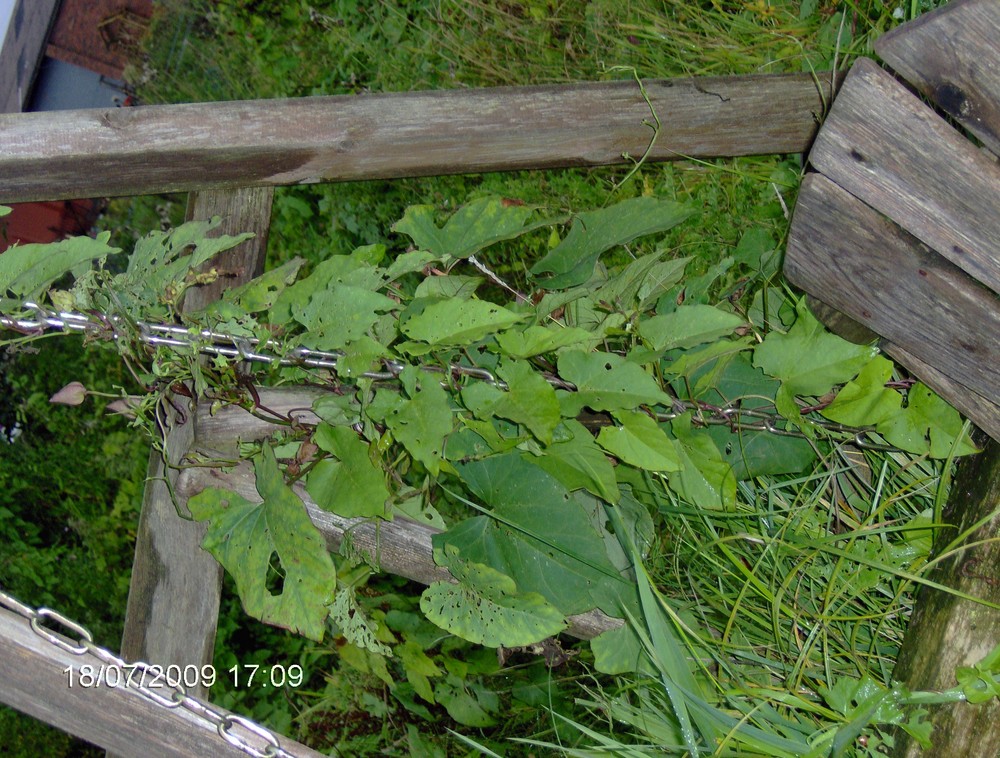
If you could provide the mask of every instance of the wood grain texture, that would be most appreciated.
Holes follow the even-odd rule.
[[[1000,578],[996,575],[1000,561],[1000,442],[990,441],[982,454],[961,460],[942,519],[955,527],[937,531],[933,553],[939,556],[955,536],[981,524],[969,536],[967,543],[976,546],[957,550],[937,564],[927,578],[995,604],[1000,603]],[[1000,611],[922,585],[892,677],[915,690],[943,690],[956,686],[955,669],[979,662],[1000,643]],[[895,758],[916,758],[920,756],[961,756],[965,758],[995,758],[1000,744],[1000,702],[995,698],[975,706],[964,702],[930,707],[928,718],[934,726],[931,747],[925,749],[901,731],[896,733]]]
[[[75,655],[57,648],[34,633],[26,619],[0,607],[0,701],[64,731],[123,756],[178,758],[202,758],[209,756],[224,758],[245,758],[246,754],[222,739],[214,726],[182,708],[167,709],[131,691],[106,687],[82,688],[79,683],[79,667],[83,664],[99,667],[101,663],[96,657]],[[281,746],[295,756],[319,758],[320,754],[283,736],[278,736]],[[233,731],[259,750],[264,750],[265,742],[237,727]],[[74,688],[68,686],[67,666],[74,669]],[[213,706],[222,715],[230,712]]]
[[[1000,403],[1000,301],[995,294],[925,246],[909,234],[822,175],[812,174],[804,180],[794,212],[785,262],[785,274],[792,283],[808,291],[957,382],[970,388],[994,405]],[[958,406],[953,392],[944,396]],[[963,402],[973,412],[977,403]],[[970,415],[978,423],[980,413]]]
[[[1000,46],[996,43],[1000,30],[1000,4],[994,0],[954,0],[945,6],[921,16],[913,22],[898,27],[876,40],[875,50],[894,70],[982,141],[994,153],[1000,155]]]
[[[1000,191],[1000,168],[928,107],[869,59],[856,61],[839,94],[808,158],[816,169],[897,224],[995,292],[1000,292],[1000,216],[997,212],[997,198]]]
[[[620,82],[403,93],[0,115],[0,202],[147,194],[162,192],[495,171],[617,164],[644,154],[653,135],[650,111],[635,82]],[[802,152],[809,146],[831,96],[833,75],[794,74],[644,81],[651,102],[663,126],[650,160]]]
[[[213,658],[221,592],[222,569],[211,555],[200,548],[206,525],[179,517],[164,477],[175,483],[177,470],[165,470],[162,456],[153,450],[139,524],[121,651],[127,660],[141,660],[162,665],[210,664]],[[258,236],[219,256],[213,264],[230,273],[225,277],[185,293],[184,309],[195,310],[217,298],[222,287],[235,286],[252,278],[263,268],[273,189],[261,188],[231,191],[210,191],[198,194],[190,199],[187,217],[203,219],[220,214],[224,223],[213,233],[222,234],[254,230]],[[173,417],[166,436],[167,458],[174,466],[180,462],[194,439],[194,410],[185,398],[174,396],[174,402],[182,408],[186,418]],[[191,693],[202,698],[207,694],[198,686]]]

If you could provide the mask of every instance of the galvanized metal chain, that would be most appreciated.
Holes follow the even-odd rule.
[[[344,355],[341,351],[322,351],[299,346],[283,353],[280,342],[227,334],[207,329],[192,329],[180,325],[132,322],[140,341],[150,346],[189,350],[205,355],[227,357],[249,362],[334,370]],[[787,427],[787,421],[777,413],[755,408],[745,408],[739,403],[721,406],[677,399],[670,412],[656,414],[659,420],[666,421],[688,412],[694,412],[694,424],[728,426],[734,433],[765,432],[777,435],[809,439],[809,435],[799,429]],[[0,327],[31,335],[50,330],[93,334],[116,340],[122,337],[118,317],[94,316],[70,312],[49,313],[30,301],[24,307],[34,312],[31,318],[15,318],[0,316]],[[871,430],[850,427],[821,418],[810,418],[808,423],[831,434],[846,435],[848,443],[864,449],[886,452],[902,452],[899,448],[871,440]],[[425,365],[424,370],[474,378],[505,388],[505,384],[487,369],[453,363],[441,366]],[[390,359],[382,359],[383,371],[366,371],[358,377],[386,381],[396,379],[405,367],[403,363]],[[569,390],[575,387],[554,376],[546,376],[551,384]]]
[[[130,675],[113,685],[105,678],[104,686],[127,690],[145,698],[155,704],[169,710],[184,709],[211,725],[223,740],[247,755],[257,758],[295,758],[295,754],[283,749],[275,733],[245,717],[219,711],[211,705],[188,694],[182,683],[171,683],[168,677],[153,677],[164,684],[157,687],[145,686],[145,676],[134,677]],[[107,666],[116,668],[120,671],[145,672],[155,667],[142,661],[130,663],[94,643],[91,632],[81,624],[49,608],[32,608],[0,589],[0,605],[26,619],[35,634],[61,650],[77,656],[92,656]],[[73,637],[46,627],[44,623],[56,624]]]

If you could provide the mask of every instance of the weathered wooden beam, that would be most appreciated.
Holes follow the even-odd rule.
[[[832,94],[833,74],[793,74],[644,81],[648,105],[635,81],[383,94],[0,115],[0,202],[10,202],[335,181],[627,163],[644,154],[654,136],[650,104],[663,124],[649,160],[803,152],[810,143]]]
[[[808,158],[821,173],[887,217],[993,291],[1000,293],[1000,215],[996,211],[996,195],[1000,182],[1000,167],[872,61],[862,58],[855,63],[839,93]]]
[[[911,23],[900,26],[877,39],[875,43],[875,52],[909,82],[982,141],[995,154],[1000,155],[1000,48],[997,44],[997,33],[1000,28],[1000,4],[993,0],[953,0],[945,6],[923,15]]]
[[[155,449],[150,457],[149,472],[139,524],[122,644],[123,655],[129,660],[142,660],[162,666],[212,663],[221,592],[222,570],[213,557],[200,548],[206,525],[179,517],[167,484],[176,482],[177,470],[164,470],[163,457]],[[190,200],[188,218],[205,219],[219,214],[224,220],[217,233],[255,232],[256,237],[217,257],[212,265],[229,273],[208,285],[191,289],[185,294],[184,309],[195,310],[218,298],[222,289],[252,279],[263,268],[273,190],[268,187],[244,190],[200,193]],[[186,398],[175,396],[174,403],[182,407],[187,418],[172,417],[166,435],[167,459],[176,465],[187,452],[194,437],[194,408],[184,407]],[[208,693],[198,686],[191,693],[204,698]]]
[[[812,293],[818,293],[822,300],[885,338],[891,345],[886,351],[896,355],[920,377],[925,378],[924,364],[941,374],[924,379],[993,436],[1000,437],[1000,303],[993,292],[920,243],[917,239],[820,174],[806,176],[798,197],[785,260],[785,273],[790,282]]]
[[[107,664],[90,654],[76,655],[57,647],[34,632],[26,619],[0,607],[0,701],[60,729],[120,755],[141,758],[156,756],[175,758],[203,758],[208,755],[223,758],[244,758],[247,754],[224,740],[211,722],[183,708],[167,708],[125,688],[103,686],[85,687],[81,685],[80,670],[81,665],[92,665],[91,673],[96,676],[100,666],[105,665],[105,679],[114,683],[119,672],[108,673]],[[320,754],[281,735],[279,742],[291,755],[318,758]],[[268,743],[236,725],[232,732],[262,753]],[[169,694],[161,687],[150,687],[163,698]],[[222,716],[232,715],[226,710],[212,706]],[[152,684],[152,677],[147,675],[146,684]]]
[[[935,566],[929,578],[944,585],[995,604],[1000,603],[1000,579],[997,575],[1000,553],[1000,443],[990,440],[982,454],[962,460],[957,470],[943,520],[954,527],[940,530],[935,540],[933,555],[940,555],[953,539],[979,524],[964,542],[974,546],[957,550]],[[944,690],[956,686],[955,672],[958,667],[976,664],[1000,643],[1000,611],[923,585],[920,590],[892,678],[915,690]],[[962,756],[966,758],[996,758],[1000,737],[1000,700],[993,698],[976,706],[964,702],[930,707],[929,721],[935,726],[931,734],[932,747],[925,749],[900,730],[896,733],[895,758],[916,758],[920,756]]]

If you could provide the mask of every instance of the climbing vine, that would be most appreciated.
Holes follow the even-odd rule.
[[[185,290],[214,280],[213,256],[242,242],[245,236],[210,236],[217,222],[192,223],[142,238],[124,264],[106,234],[46,246],[18,246],[0,256],[3,323],[12,331],[7,343],[40,339],[61,312],[80,314],[92,342],[118,351],[145,393],[121,398],[118,407],[155,438],[178,391],[212,401],[214,408],[236,403],[267,418],[254,387],[308,382],[326,390],[313,405],[318,424],[285,419],[277,440],[242,447],[256,474],[257,501],[220,489],[207,489],[188,500],[191,517],[209,524],[204,545],[232,575],[247,614],[318,640],[332,626],[362,648],[389,654],[338,572],[349,558],[331,556],[288,480],[301,480],[315,504],[343,516],[378,520],[413,519],[438,527],[433,558],[456,579],[428,586],[419,604],[426,617],[452,634],[489,646],[526,646],[565,630],[569,616],[597,609],[616,619],[641,618],[645,599],[634,569],[654,541],[656,513],[676,502],[718,511],[737,509],[736,483],[761,476],[799,472],[840,444],[887,445],[918,455],[945,457],[974,452],[959,415],[922,383],[894,378],[894,367],[873,345],[853,345],[826,331],[804,306],[763,285],[749,304],[734,297],[712,305],[684,284],[689,260],[664,249],[630,258],[628,242],[682,225],[695,209],[670,201],[642,196],[568,219],[501,197],[474,200],[441,222],[432,206],[412,206],[392,229],[412,241],[411,249],[393,258],[380,243],[326,259],[308,271],[299,258],[232,290],[198,313],[180,309]],[[485,266],[481,252],[540,229],[550,232],[549,253],[533,265],[522,288]],[[592,641],[597,669],[611,673],[653,668],[633,625],[627,624]],[[749,280],[774,271],[774,241],[750,233],[727,266],[743,265]],[[175,341],[150,339],[152,325],[173,324]],[[81,403],[89,389],[68,387],[62,402]],[[232,349],[204,358],[204,348],[221,341]],[[333,357],[325,362],[306,361],[313,353]],[[275,358],[246,364],[249,355]],[[376,565],[378,556],[353,556]]]

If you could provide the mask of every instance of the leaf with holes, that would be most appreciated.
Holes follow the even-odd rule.
[[[967,455],[977,451],[967,434],[963,434],[963,422],[957,411],[924,384],[918,382],[908,391],[907,406],[877,425],[876,429],[891,444],[915,454],[929,453],[933,458],[947,458],[954,451],[956,456]]]
[[[678,443],[677,448],[682,468],[668,478],[668,485],[689,504],[712,510],[731,510],[735,508],[736,480],[731,466],[722,459],[722,454],[705,431],[691,428],[691,413],[676,417],[671,424],[671,429]]]
[[[409,384],[415,389],[408,399],[391,410],[385,417],[385,422],[394,436],[416,460],[420,461],[432,475],[437,475],[440,469],[444,440],[453,428],[452,416],[445,390],[441,387],[437,375],[425,373],[409,365],[400,375],[404,385]]]
[[[469,641],[491,647],[528,645],[557,634],[567,627],[563,615],[536,592],[519,592],[515,582],[508,576],[486,565],[460,559],[457,548],[448,545],[445,550],[435,550],[435,562],[447,568],[458,583],[434,582],[421,594],[420,607],[429,620],[453,634]]]
[[[558,360],[559,376],[577,386],[577,392],[559,392],[563,415],[576,416],[584,406],[596,411],[625,409],[630,410],[643,405],[670,404],[671,398],[659,388],[654,378],[645,372],[641,366],[619,355],[601,352],[590,353],[574,350],[561,353]]]
[[[541,374],[534,370],[525,361],[507,360],[498,366],[497,373],[507,386],[506,392],[485,383],[473,383],[464,388],[462,394],[468,407],[479,418],[484,419],[493,415],[524,425],[537,439],[547,444],[551,442],[554,429],[561,419],[559,403],[552,387]]]
[[[77,237],[50,244],[29,244],[10,247],[0,255],[0,298],[9,292],[18,298],[33,300],[56,280],[80,265],[122,251],[107,245],[111,233],[103,232],[95,238]]]
[[[209,522],[207,534],[202,544],[232,576],[246,613],[259,620],[297,632],[317,641],[322,640],[328,613],[327,606],[336,586],[336,571],[322,536],[310,520],[302,502],[285,484],[271,448],[266,445],[255,465],[256,487],[263,502],[253,503],[235,493],[215,488],[205,490],[189,500],[189,509],[196,520]],[[284,575],[280,592],[274,593],[268,587],[268,577],[275,557]]]

